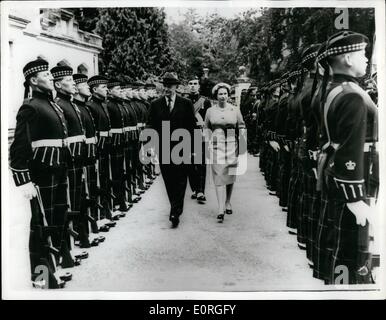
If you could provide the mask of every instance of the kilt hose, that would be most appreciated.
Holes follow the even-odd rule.
[[[287,227],[293,229],[297,229],[297,225],[298,221],[297,217],[299,208],[299,196],[301,185],[301,174],[300,165],[297,158],[293,156],[292,161],[292,169],[289,183],[288,196],[288,204],[287,223]]]
[[[52,245],[60,251],[61,250],[62,240],[66,218],[67,205],[67,167],[64,166],[56,168],[43,168],[38,165],[31,165],[30,171],[32,182],[39,187],[43,207],[48,227],[51,227],[45,235],[42,213],[36,198],[31,200],[31,214],[29,244],[29,249],[31,272],[31,280],[34,280],[41,273],[35,267],[42,265],[47,266],[50,274],[49,283],[49,287],[56,288],[57,284],[55,279],[51,273],[54,272],[53,266],[50,262],[49,252],[47,248],[47,235],[51,235]]]
[[[119,210],[123,211],[127,211],[127,208],[125,200],[124,178],[124,173],[123,166],[124,156],[123,152],[124,152],[123,146],[116,146],[111,148],[111,155],[110,157],[111,161],[112,183],[113,193],[116,197],[113,202],[114,206],[119,205]]]
[[[322,208],[317,231],[317,238],[315,247],[317,260],[316,269],[314,264],[314,276],[325,281],[328,284],[348,284],[371,283],[371,254],[369,251],[369,227],[368,223],[363,227],[356,224],[356,219],[354,215],[348,208],[344,199],[338,198],[338,190],[332,177],[326,177],[322,197]],[[346,275],[348,283],[342,282],[342,274],[344,276],[345,271],[349,271]],[[358,270],[364,267],[367,272],[361,276],[358,272]]]
[[[283,207],[287,207],[288,205],[288,193],[290,177],[291,167],[291,154],[283,149],[280,150],[279,159],[279,175],[278,173],[279,179],[278,193],[279,197],[279,205]]]

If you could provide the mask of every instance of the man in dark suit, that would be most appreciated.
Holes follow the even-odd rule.
[[[174,229],[179,225],[179,217],[183,211],[184,199],[191,157],[191,153],[193,142],[193,133],[196,122],[194,114],[194,109],[191,101],[176,94],[177,85],[180,83],[177,77],[171,73],[166,73],[163,78],[164,95],[157,99],[151,102],[147,124],[148,128],[154,129],[158,134],[160,145],[156,150],[160,150],[159,155],[161,172],[164,180],[166,189],[171,206],[170,215],[170,220]],[[181,142],[179,141],[171,141],[171,134],[177,129],[184,129],[189,132],[192,143],[189,141],[189,154],[183,154],[182,158],[175,159],[177,157],[172,157],[173,154],[172,149]],[[166,132],[167,126],[170,126],[170,132]],[[186,148],[181,150],[186,153]]]

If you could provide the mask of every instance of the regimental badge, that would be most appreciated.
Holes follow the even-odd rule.
[[[355,171],[356,163],[350,160],[351,161],[349,161],[345,163],[347,170],[353,171],[354,169]]]

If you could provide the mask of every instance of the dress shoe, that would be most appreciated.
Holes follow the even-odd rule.
[[[222,223],[224,220],[224,214],[219,214],[217,217],[218,223]]]
[[[197,199],[197,195],[195,191],[193,194],[192,192],[191,199]]]
[[[103,236],[98,236],[98,238],[97,238],[99,242],[104,242],[105,241],[105,237]]]
[[[70,272],[66,272],[62,274],[59,274],[59,278],[64,281],[67,282],[72,280],[72,274]],[[59,271],[58,273],[60,273]]]
[[[233,213],[232,209],[227,209],[226,208],[225,213],[229,215]]]
[[[88,240],[87,242],[81,243],[80,243],[79,247],[82,248],[90,248],[91,246],[91,244]]]
[[[172,224],[172,228],[177,228],[179,224],[179,218],[175,216],[171,216],[173,217],[170,217],[170,220]]]
[[[87,259],[89,256],[88,252],[84,251],[79,254],[75,255],[75,258],[78,259]]]
[[[94,247],[98,246],[100,241],[99,242],[98,238],[93,239],[90,243],[90,246],[93,247]]]
[[[104,225],[100,227],[99,230],[101,232],[109,232],[110,227],[106,225]]]
[[[206,198],[204,194],[203,193],[199,193],[198,195],[197,193],[197,200],[200,204],[204,204],[206,200]]]
[[[109,221],[105,223],[105,225],[111,228],[111,227],[115,227],[116,226],[116,222],[114,221]]]

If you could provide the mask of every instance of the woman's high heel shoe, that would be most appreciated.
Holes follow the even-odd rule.
[[[224,214],[220,214],[217,216],[218,222],[218,223],[222,223],[224,220]]]

